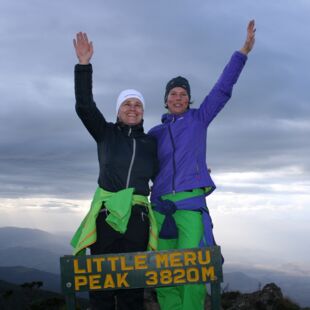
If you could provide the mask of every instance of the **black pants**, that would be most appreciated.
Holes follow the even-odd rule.
[[[100,212],[96,222],[97,232],[97,242],[91,246],[91,255],[103,254],[122,253],[141,251],[145,251],[147,247],[149,236],[149,221],[145,207],[136,205],[132,209],[131,216],[129,220],[126,233],[122,234],[116,231],[105,221],[107,214],[104,208],[101,212]],[[89,294],[91,307],[92,310],[113,310],[117,309],[122,310],[143,310],[144,294],[144,289],[123,289],[121,290],[91,291]]]

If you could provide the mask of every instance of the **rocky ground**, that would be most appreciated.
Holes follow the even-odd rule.
[[[310,310],[310,308],[302,308],[288,299],[284,297],[281,290],[278,286],[273,283],[271,283],[264,286],[261,290],[251,293],[247,294],[243,294],[239,292],[226,292],[222,294],[221,298],[222,306],[221,310],[306,310]],[[146,301],[145,305],[147,310],[161,310],[157,302],[156,297],[154,290],[147,290],[145,295]],[[207,310],[211,309],[210,296],[208,296],[206,300],[206,304],[205,309]]]

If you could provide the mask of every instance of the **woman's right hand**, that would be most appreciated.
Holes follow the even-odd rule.
[[[86,33],[85,33],[80,32],[76,34],[76,39],[73,39],[74,49],[75,47],[76,54],[79,60],[79,64],[80,64],[84,65],[89,64],[91,58],[93,54],[93,45],[91,41],[89,43],[88,38]]]

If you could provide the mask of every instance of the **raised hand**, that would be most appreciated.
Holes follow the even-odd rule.
[[[81,64],[89,64],[89,62],[93,54],[93,45],[91,41],[89,43],[87,35],[88,34],[80,32],[76,34],[76,39],[73,39],[73,42],[77,57],[78,57],[80,65]]]
[[[252,20],[248,23],[247,31],[247,35],[246,40],[243,47],[241,48],[240,52],[241,52],[247,55],[252,49],[254,45],[255,41],[255,33],[256,29],[255,26],[255,22],[256,21]]]

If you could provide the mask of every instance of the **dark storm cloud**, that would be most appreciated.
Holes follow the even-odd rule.
[[[237,84],[231,101],[210,127],[208,146],[208,159],[211,167],[215,172],[236,171],[267,171],[297,166],[305,171],[305,178],[309,179],[309,145],[306,141],[309,134],[309,100],[307,68],[309,47],[300,31],[300,23],[309,30],[309,24],[306,20],[309,4],[302,1],[277,3],[246,1],[191,1],[158,1],[154,2],[136,1],[92,1],[88,3],[80,1],[28,1],[23,3],[8,0],[1,3],[0,9],[2,45],[0,52],[2,69],[0,75],[1,110],[0,117],[0,196],[5,197],[17,197],[41,194],[71,198],[87,197],[95,187],[98,171],[95,144],[74,113],[73,67],[76,62],[72,42],[75,32],[86,31],[94,42],[95,52],[92,62],[94,67],[94,94],[97,104],[109,121],[115,121],[115,98],[122,89],[132,87],[141,90],[146,99],[145,127],[148,129],[159,121],[163,109],[163,90],[168,79],[179,74],[187,76],[191,83],[196,108],[214,84],[234,50],[242,46],[246,32],[246,25],[249,19],[255,18],[258,27],[256,45]]]

